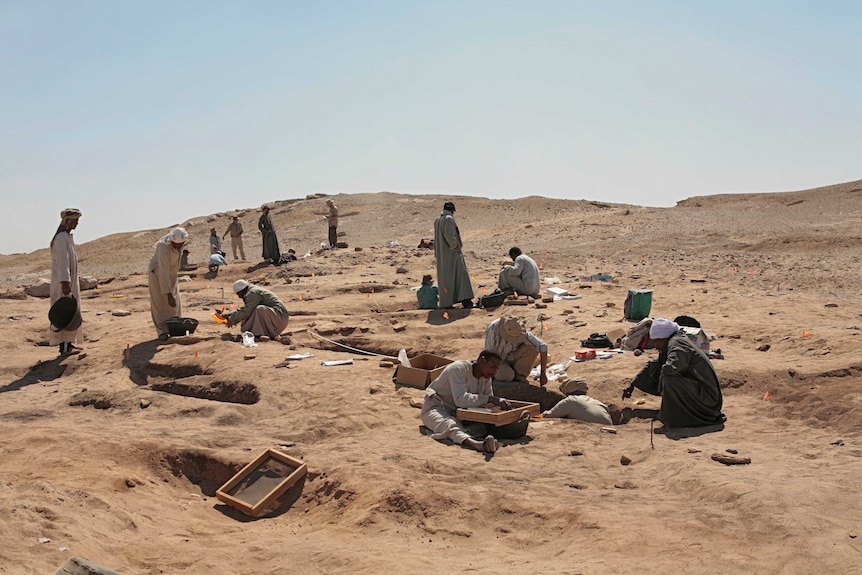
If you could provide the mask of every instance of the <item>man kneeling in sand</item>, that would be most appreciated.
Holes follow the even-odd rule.
[[[288,310],[278,297],[273,292],[252,284],[243,279],[235,281],[233,288],[236,294],[244,300],[244,305],[238,309],[225,315],[228,327],[241,323],[242,330],[252,332],[256,338],[266,335],[271,338],[278,336],[287,325],[289,320]]]
[[[498,406],[504,410],[512,409],[508,400],[493,395],[492,379],[501,363],[501,357],[491,350],[483,350],[475,361],[460,360],[448,365],[426,390],[424,403],[420,416],[424,425],[433,432],[431,437],[438,440],[449,439],[457,444],[490,454],[495,453],[499,446],[497,439],[490,435],[485,436],[484,440],[474,439],[455,415],[458,408],[480,407],[489,403]]]

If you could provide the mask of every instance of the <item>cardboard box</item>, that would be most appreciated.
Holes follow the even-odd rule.
[[[410,359],[411,368],[403,365],[399,364],[395,373],[395,384],[404,385],[421,389],[425,389],[443,370],[445,366],[453,362],[453,360],[431,354],[420,354]]]
[[[536,403],[513,400],[508,400],[514,409],[504,411],[494,412],[480,411],[475,409],[465,408],[459,408],[456,413],[456,417],[460,420],[465,421],[472,421],[490,424],[497,426],[501,426],[510,424],[519,421],[522,414],[525,410],[530,412],[533,416],[540,414],[540,404]]]

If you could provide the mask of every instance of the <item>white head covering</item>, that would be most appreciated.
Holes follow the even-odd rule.
[[[649,331],[649,337],[652,339],[666,339],[671,337],[680,329],[678,324],[670,320],[662,318],[658,318],[653,320],[652,324]]]
[[[185,229],[181,227],[177,227],[160,239],[155,245],[159,245],[161,243],[175,243],[185,245],[189,243],[189,235]]]
[[[233,288],[234,292],[238,294],[245,289],[249,287],[250,283],[243,279],[239,279],[233,284]]]

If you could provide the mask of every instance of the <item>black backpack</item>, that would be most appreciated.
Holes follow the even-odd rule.
[[[613,348],[613,344],[605,333],[592,333],[589,338],[581,341],[582,346],[586,348]]]
[[[509,295],[505,292],[497,290],[495,292],[481,297],[478,301],[478,307],[488,310],[500,307],[508,296]]]

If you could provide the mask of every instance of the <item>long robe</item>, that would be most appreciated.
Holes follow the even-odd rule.
[[[262,258],[265,260],[270,260],[277,264],[280,258],[280,251],[277,236],[270,216],[268,213],[260,216],[258,224],[258,228],[262,234]]]
[[[528,256],[521,254],[515,258],[513,265],[508,265],[504,266],[499,275],[498,282],[498,287],[504,291],[513,291],[523,295],[528,295],[536,298],[540,297],[541,285],[538,266],[533,259]]]
[[[451,211],[443,210],[442,214],[435,222],[435,253],[439,294],[438,308],[451,308],[456,303],[472,299],[474,295],[470,278],[462,251],[463,245],[457,225]]]
[[[661,351],[658,358],[649,362],[635,378],[631,384],[647,393],[662,396],[659,419],[670,428],[707,426],[723,423],[725,418],[722,412],[722,394],[717,375],[711,363],[705,353],[692,343],[684,332],[679,331],[668,340],[665,350]]]
[[[180,250],[174,248],[170,238],[166,236],[156,244],[155,252],[149,263],[148,270],[148,280],[152,320],[159,336],[169,333],[166,321],[174,317],[182,317],[182,307],[178,289],[178,274],[181,256]],[[168,306],[167,295],[168,293],[173,294],[177,307]]]
[[[68,232],[63,231],[56,234],[51,245],[52,265],[51,269],[50,302],[52,306],[63,295],[61,282],[66,281],[70,282],[71,294],[76,300],[80,308],[80,287],[78,269],[78,260],[73,238]],[[49,328],[49,344],[56,345],[63,343],[82,344],[84,334],[80,325],[77,330],[67,331],[55,331]]]

